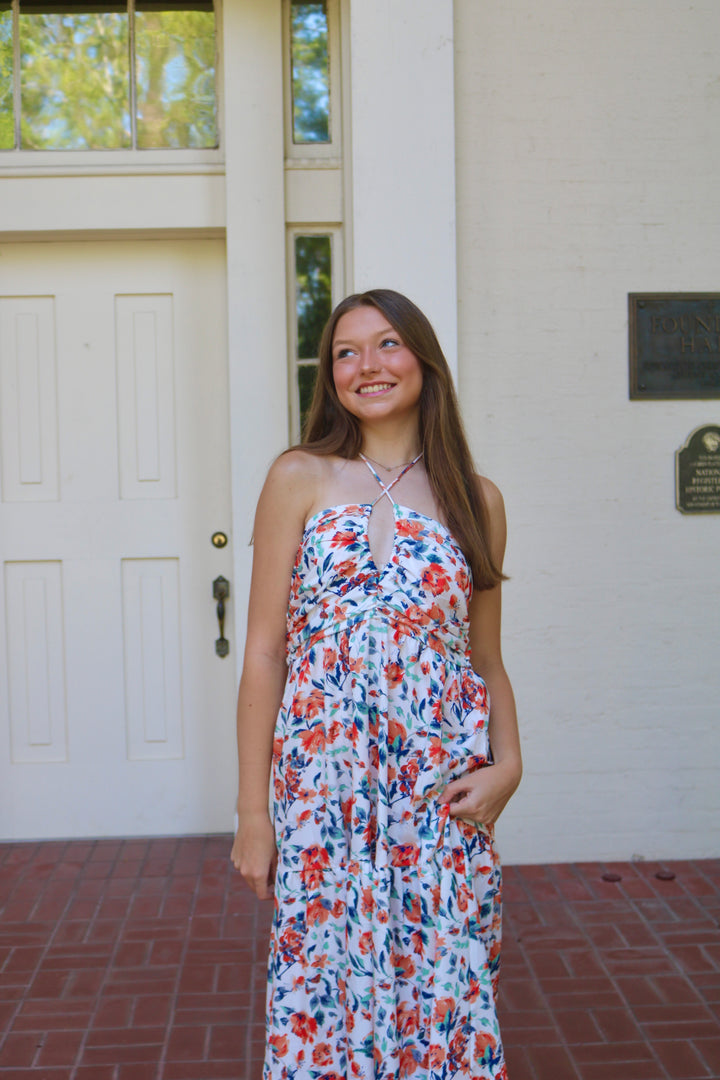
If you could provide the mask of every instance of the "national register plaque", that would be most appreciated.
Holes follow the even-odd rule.
[[[720,398],[720,293],[660,293],[629,294],[629,358],[631,399],[697,399]]]
[[[688,437],[685,443],[676,453],[676,501],[677,509],[684,513],[720,513],[720,424],[708,424],[695,429]]]

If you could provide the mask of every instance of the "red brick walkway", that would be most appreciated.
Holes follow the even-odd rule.
[[[259,1080],[263,1038],[265,953],[270,904],[257,905],[229,866],[227,836],[171,839],[0,845],[0,1080]],[[720,860],[671,863],[672,880],[657,879],[658,864],[564,865],[507,868],[501,1016],[511,1080],[688,1080],[720,1077]],[[619,873],[621,881],[605,882],[602,873]]]

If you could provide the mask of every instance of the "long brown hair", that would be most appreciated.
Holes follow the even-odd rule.
[[[319,365],[313,398],[302,436],[302,449],[321,455],[336,455],[348,459],[357,458],[362,448],[362,433],[358,420],[341,405],[334,385],[332,347],[336,325],[343,315],[361,306],[372,306],[383,314],[421,364],[423,380],[420,402],[419,436],[424,455],[424,464],[432,491],[449,527],[470,565],[475,588],[482,590],[496,586],[504,577],[492,560],[488,542],[488,518],[486,506],[474,478],[474,466],[463,427],[449,367],[429,320],[407,297],[393,290],[375,289],[347,297],[337,305],[324,328],[319,349]]]

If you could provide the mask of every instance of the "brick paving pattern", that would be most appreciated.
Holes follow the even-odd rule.
[[[0,1080],[259,1080],[262,1056],[266,941],[272,905],[257,903],[230,866],[228,836],[163,839],[50,842],[0,845]],[[501,1018],[511,1080],[686,1080],[720,1078],[720,859],[690,862],[506,867]]]

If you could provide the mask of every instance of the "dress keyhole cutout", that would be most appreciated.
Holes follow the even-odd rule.
[[[381,488],[381,494],[371,506],[367,524],[367,541],[370,555],[378,572],[385,572],[392,558],[395,544],[395,501],[391,492],[400,482],[405,475],[422,457],[422,451],[414,459],[406,464],[398,475],[388,483],[381,478],[367,457],[361,453],[360,456]]]
[[[395,524],[394,507],[389,498],[383,494],[379,500],[373,505],[368,516],[367,531],[367,538],[370,554],[376,569],[380,572],[385,570],[392,556],[395,539]]]

